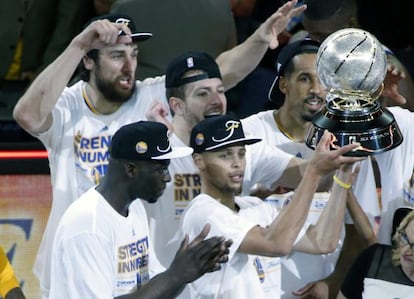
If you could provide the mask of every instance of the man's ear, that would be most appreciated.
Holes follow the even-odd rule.
[[[284,94],[286,95],[288,88],[288,84],[286,79],[284,78],[286,77],[281,76],[279,79],[278,83],[280,91]]]
[[[198,153],[194,153],[193,156],[193,161],[197,168],[201,170],[202,169],[204,169],[204,160],[202,154]]]
[[[129,162],[125,162],[124,165],[124,170],[126,174],[129,178],[132,178],[137,176],[139,171],[137,165],[135,163]]]
[[[95,64],[94,60],[88,56],[86,55],[84,55],[82,59],[83,64],[85,68],[86,69],[90,71],[92,70]]]
[[[184,113],[184,102],[181,98],[175,97],[170,97],[169,100],[169,105],[171,110],[172,110],[175,116],[175,114],[179,115],[183,115]]]

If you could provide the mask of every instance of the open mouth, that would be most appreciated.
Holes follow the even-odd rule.
[[[118,82],[119,83],[121,87],[126,89],[131,88],[132,84],[132,82],[131,77],[127,76],[129,77],[121,77]]]
[[[213,110],[215,111],[210,111],[205,114],[205,117],[215,116],[218,115],[222,115],[222,111],[220,110]]]
[[[318,98],[314,97],[315,98],[310,98],[305,100],[305,103],[307,107],[310,111],[315,111],[319,110],[322,106],[324,102],[324,101]]]
[[[232,182],[237,183],[241,183],[243,180],[243,175],[240,173],[237,173],[230,175],[230,177],[232,181]]]

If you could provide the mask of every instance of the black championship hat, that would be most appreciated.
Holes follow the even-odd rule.
[[[188,83],[210,78],[222,78],[219,68],[215,60],[207,53],[194,51],[190,51],[178,56],[171,61],[167,67],[166,72],[166,88],[178,87]],[[183,78],[183,76],[186,72],[192,70],[200,70],[206,72],[203,74],[201,74]]]
[[[169,139],[170,134],[166,126],[162,123],[149,121],[141,121],[129,124],[122,127],[113,135],[110,150],[110,156],[115,159],[136,160],[160,160],[185,157],[192,154],[193,149],[189,147],[171,147]]]
[[[199,153],[207,151],[211,151],[230,146],[237,143],[244,144],[252,144],[261,141],[261,139],[255,138],[246,138],[243,129],[242,125],[239,119],[231,117],[227,115],[218,115],[212,116],[206,118],[197,124],[191,131],[190,145],[194,150],[195,153]]]
[[[401,222],[408,214],[414,210],[414,208],[409,206],[402,206],[404,207],[397,208],[395,212],[394,213],[392,227],[392,233],[391,238],[393,237],[396,232],[397,229]]]
[[[327,19],[333,16],[341,7],[344,1],[348,1],[346,0],[328,0],[330,1],[322,0],[305,0],[302,2],[308,6],[304,12],[304,15],[308,18],[314,20],[322,20]]]
[[[283,47],[283,48],[278,55],[276,62],[276,76],[269,91],[268,97],[270,101],[275,102],[279,100],[284,98],[284,96],[280,90],[278,81],[279,77],[283,75],[286,67],[293,58],[298,55],[304,53],[317,53],[320,45],[320,43],[316,41],[306,38],[307,39],[300,40],[290,43]]]
[[[84,27],[86,27],[91,23],[97,20],[104,20],[106,19],[114,23],[121,23],[126,24],[129,28],[131,32],[130,38],[135,42],[138,41],[143,41],[148,39],[152,37],[152,33],[144,32],[139,32],[141,33],[136,32],[136,27],[134,21],[128,16],[124,14],[106,14],[104,15],[100,15],[96,17],[91,19]],[[120,35],[124,35],[126,34],[122,31],[121,30]]]

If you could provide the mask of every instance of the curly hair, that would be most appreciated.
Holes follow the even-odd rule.
[[[393,244],[392,255],[392,261],[395,266],[400,266],[400,257],[401,253],[400,238],[401,232],[405,230],[409,223],[414,220],[414,211],[412,211],[405,217],[404,218],[399,225],[392,239]]]

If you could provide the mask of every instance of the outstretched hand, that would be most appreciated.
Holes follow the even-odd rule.
[[[226,240],[222,237],[214,237],[207,239],[205,239],[210,230],[210,225],[206,224],[198,236],[190,243],[186,235],[170,267],[173,272],[180,276],[182,281],[186,283],[192,282],[206,273],[216,271],[221,269],[221,263],[224,263],[228,261],[229,248],[232,244],[232,240]]]
[[[349,144],[331,151],[333,143],[336,139],[334,135],[326,130],[325,129],[324,133],[319,142],[310,161],[310,165],[312,165],[315,169],[318,174],[323,175],[329,174],[329,173],[345,164],[349,164],[366,159],[365,157],[355,157],[343,156],[347,153],[358,148],[361,145],[358,143]]]
[[[293,0],[289,1],[282,6],[272,15],[257,29],[260,37],[265,41],[269,43],[269,48],[274,49],[278,47],[279,43],[278,38],[279,34],[283,32],[288,24],[291,18],[300,14],[306,9],[306,5],[302,5],[298,7],[295,7],[298,1],[299,0]]]
[[[384,82],[384,87],[382,95],[392,100],[396,104],[402,105],[406,103],[406,98],[399,93],[398,89],[398,85],[400,81],[406,78],[406,74],[401,68],[400,63],[392,56],[388,58],[387,70]]]

